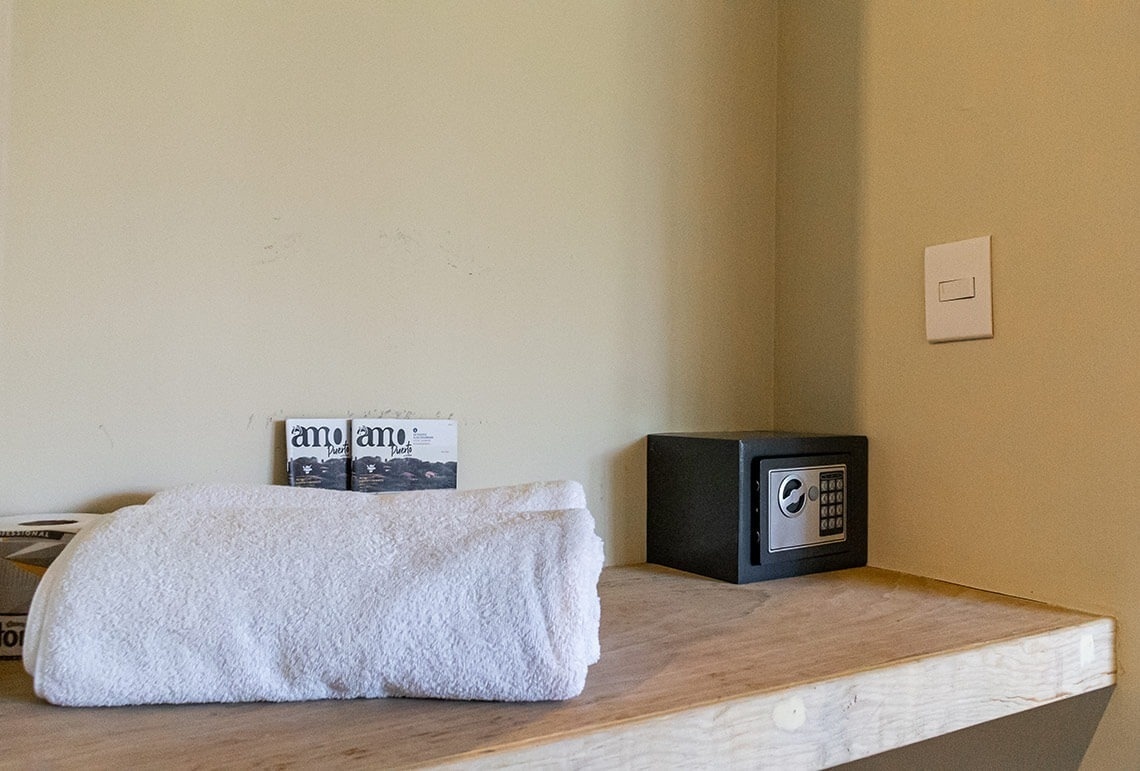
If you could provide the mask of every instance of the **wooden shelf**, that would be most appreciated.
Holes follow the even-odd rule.
[[[71,709],[40,703],[19,662],[0,662],[0,723],[4,728],[4,761],[36,766],[192,763],[197,767],[322,765],[361,762],[382,766],[531,766],[551,759],[576,766],[598,758],[621,767],[691,766],[698,762],[726,764],[745,759],[783,768],[818,768],[860,758],[1114,684],[1114,620],[868,567],[740,586],[646,565],[605,569],[602,579],[602,659],[591,668],[583,695],[563,703],[509,704],[390,699],[296,703]]]

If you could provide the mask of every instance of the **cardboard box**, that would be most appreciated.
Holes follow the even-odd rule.
[[[20,658],[28,610],[40,579],[51,563],[80,529],[89,524],[101,515],[86,513],[67,513],[63,514],[0,515],[0,659]]]
[[[439,419],[402,419],[367,418],[351,420],[352,441],[351,452],[352,459],[351,490],[363,492],[389,492],[431,489],[457,489],[457,463],[458,445],[456,421]]]
[[[349,419],[336,419],[291,418],[285,421],[286,436],[287,476],[290,486],[323,488],[344,490],[349,488],[348,477],[348,467],[350,450]]]

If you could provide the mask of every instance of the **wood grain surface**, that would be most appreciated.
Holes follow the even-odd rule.
[[[176,764],[196,767],[349,765],[402,767],[434,765],[644,767],[708,765],[818,768],[880,752],[1052,701],[1109,686],[1114,682],[1113,620],[870,567],[738,586],[649,565],[606,568],[599,586],[602,603],[602,659],[591,668],[583,695],[567,702],[528,704],[449,702],[405,699],[107,708],[57,708],[38,701],[19,662],[0,662],[0,719],[4,740],[0,762],[42,767]]]

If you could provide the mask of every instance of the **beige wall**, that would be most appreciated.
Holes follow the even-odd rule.
[[[281,480],[280,421],[289,416],[452,416],[460,427],[461,487],[551,478],[583,480],[612,563],[644,558],[644,435],[652,431],[758,427],[771,424],[774,232],[775,2],[724,5],[617,2],[285,2],[105,3],[4,0],[0,6],[11,23],[10,104],[0,135],[11,160],[0,268],[1,509],[13,512],[113,508],[165,486],[195,480]]]
[[[777,425],[865,431],[872,442],[870,559],[876,564],[1118,616],[1120,681],[1085,759],[1090,768],[1134,768],[1140,758],[1140,690],[1132,680],[1140,668],[1140,476],[1132,468],[1140,457],[1140,301],[1140,2],[983,2],[781,2],[777,357]],[[994,339],[935,345],[925,342],[922,279],[924,246],[992,234]],[[807,352],[841,361],[822,383]],[[819,325],[804,324],[810,301],[824,312]]]

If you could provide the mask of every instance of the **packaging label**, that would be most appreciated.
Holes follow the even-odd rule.
[[[0,659],[17,659],[21,657],[27,618],[26,615],[18,615],[2,614],[0,618]]]
[[[388,492],[430,489],[453,489],[457,487],[457,422],[450,420],[428,419],[353,419],[351,424],[352,440],[352,466],[351,489],[364,492]]]
[[[41,578],[55,558],[61,553],[77,532],[100,516],[89,513],[52,514],[0,515],[0,658],[17,658],[21,656],[28,609]]]
[[[293,486],[348,490],[348,468],[350,448],[349,419],[305,419],[291,418],[286,420],[287,471],[289,484]]]

